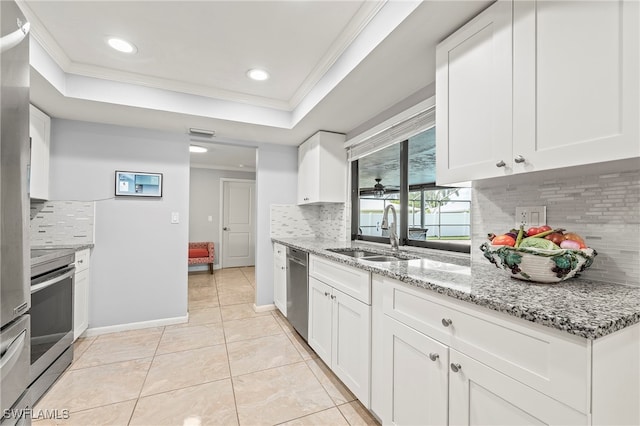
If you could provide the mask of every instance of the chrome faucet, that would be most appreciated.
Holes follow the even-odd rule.
[[[397,216],[395,208],[393,204],[388,204],[385,208],[381,225],[381,229],[385,230],[389,230],[389,235],[391,247],[393,251],[397,251],[399,248],[399,240],[398,236],[396,232]],[[389,226],[388,221],[388,213],[390,209],[393,214],[393,222]]]

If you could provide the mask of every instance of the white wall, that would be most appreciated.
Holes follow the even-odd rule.
[[[219,247],[220,241],[220,179],[225,178],[255,180],[256,172],[245,172],[218,170],[192,167],[190,171],[189,228],[189,241],[195,242],[202,241],[210,241],[214,242],[216,256],[214,260],[214,265],[220,265]],[[199,266],[203,269],[207,269],[207,265],[195,265],[191,268]],[[212,221],[208,221],[208,216],[212,216]]]
[[[256,244],[256,306],[273,304],[273,252],[270,234],[270,212],[272,204],[295,204],[297,188],[297,147],[264,144],[259,146],[256,176],[257,213]]]
[[[96,200],[95,231],[95,247],[92,252],[89,327],[93,328],[156,320],[184,317],[187,313],[187,250],[189,222],[189,143],[185,135],[92,123],[54,119],[52,123],[51,148],[51,197],[55,200]],[[114,198],[114,170],[125,170],[163,173],[163,197],[150,199],[127,197]],[[171,212],[179,212],[180,224],[170,224]]]

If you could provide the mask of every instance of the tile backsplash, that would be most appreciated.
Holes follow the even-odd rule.
[[[69,245],[94,244],[94,232],[95,202],[77,201],[48,201],[44,202],[31,202],[31,247],[54,245]]]
[[[271,214],[270,218],[271,228],[271,237],[291,238],[292,237],[311,237],[343,240],[347,238],[345,208],[345,204],[307,205],[302,206],[294,205],[274,205],[271,205]]]
[[[515,225],[515,210],[516,206],[547,205],[547,222],[550,226],[563,228],[581,235],[586,239],[588,245],[599,253],[591,267],[582,276],[595,280],[640,286],[640,171],[635,163],[626,163],[624,171],[601,170],[597,167],[584,167],[577,170],[532,173],[521,177],[504,178],[475,182],[472,206],[472,260],[485,262],[478,248],[489,232],[499,233],[504,232]]]

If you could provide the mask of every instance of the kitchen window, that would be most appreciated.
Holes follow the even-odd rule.
[[[385,243],[389,243],[389,231],[381,228],[384,209],[390,204],[394,205],[398,217],[396,229],[401,245],[423,247],[462,252],[470,252],[471,189],[462,187],[438,187],[435,183],[435,127],[432,113],[422,118],[423,130],[411,136],[387,142],[383,148],[376,147],[367,153],[362,152],[351,163],[352,189],[352,227],[351,238]],[[392,222],[391,214],[388,219]]]

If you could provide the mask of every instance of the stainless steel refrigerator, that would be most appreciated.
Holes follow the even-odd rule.
[[[0,424],[5,425],[22,424],[24,412],[19,409],[28,407],[26,390],[28,385],[30,362],[30,319],[28,313],[30,306],[30,262],[28,237],[29,215],[28,180],[29,134],[29,25],[15,2],[0,0],[0,207],[0,376]]]

